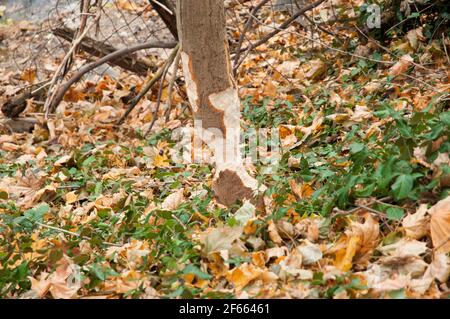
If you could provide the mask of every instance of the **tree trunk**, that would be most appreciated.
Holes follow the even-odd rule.
[[[153,8],[158,14],[176,40],[178,40],[177,27],[176,17],[175,14],[175,9],[172,0],[159,0],[157,1],[153,0],[149,0],[149,1]]]
[[[216,170],[213,187],[218,202],[228,206],[233,204],[238,200],[249,199],[259,206],[262,198],[258,193],[264,190],[264,186],[258,187],[258,182],[247,173],[244,167],[240,151],[240,102],[236,85],[232,77],[228,45],[226,36],[224,4],[222,0],[177,0],[177,18],[178,34],[181,44],[181,56],[188,97],[193,109],[195,122],[194,126],[195,134],[214,149]]]

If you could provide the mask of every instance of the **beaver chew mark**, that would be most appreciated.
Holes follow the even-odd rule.
[[[222,110],[218,109],[212,105],[208,98],[204,97],[206,98],[202,98],[202,102],[200,108],[195,114],[195,118],[202,121],[202,128],[205,129],[216,128],[220,130],[224,136],[226,136],[227,130],[224,122],[225,112]]]
[[[228,169],[227,169],[220,172],[219,175],[214,182],[213,189],[216,195],[218,202],[224,205],[229,206],[234,204],[238,199],[242,200],[245,199],[252,200],[254,191],[250,188],[245,186],[240,178],[236,172]]]

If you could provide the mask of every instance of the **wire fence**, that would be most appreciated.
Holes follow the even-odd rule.
[[[43,8],[46,12],[33,15],[36,9],[33,5],[19,10],[24,12],[20,15],[15,10],[13,17],[23,18],[19,21],[15,21],[14,34],[5,40],[2,60],[0,66],[3,69],[20,73],[22,78],[34,82],[44,81],[50,77],[72,45],[70,39],[55,35],[54,30],[72,31],[72,36],[80,25],[80,9],[81,1],[65,0],[54,1],[52,6],[47,5]],[[152,40],[159,41],[168,41],[172,37],[153,10],[147,1],[117,0],[90,1],[92,6],[97,6],[100,13],[100,21],[88,31],[87,37],[94,40],[100,45],[118,49]],[[137,53],[142,59],[155,60],[159,57],[164,58],[165,50],[148,49]],[[78,70],[86,61],[96,58],[88,54],[81,52],[73,63],[73,71]],[[96,71],[102,74],[107,74],[118,77],[117,71],[109,67],[103,67]],[[92,23],[92,18],[89,16],[87,24]],[[45,18],[41,21],[37,20]]]
[[[93,24],[86,37],[94,41],[93,47],[107,47],[111,49],[118,49],[149,41],[169,42],[174,40],[172,35],[151,5],[148,0],[90,0],[91,9],[88,13],[82,13],[82,0],[57,0],[51,1],[27,0],[31,6],[13,9],[12,17],[16,20],[13,35],[6,38],[0,47],[0,68],[5,73],[0,75],[0,85],[10,85],[10,90],[6,89],[6,96],[21,87],[25,87],[51,79],[64,57],[73,45],[73,39],[85,15],[87,15],[87,25]],[[236,58],[236,48],[246,49],[273,30],[278,31],[282,38],[292,36],[292,30],[302,31],[312,46],[321,42],[317,35],[325,29],[328,22],[336,18],[333,4],[343,2],[339,0],[327,1],[321,6],[320,11],[308,10],[308,16],[301,16],[296,19],[291,29],[276,29],[297,10],[303,6],[314,2],[306,0],[225,0],[228,36],[229,35],[231,58]],[[143,81],[146,73],[124,72],[123,68],[112,65],[104,65],[89,73],[81,82],[82,86],[88,81],[95,81],[106,75],[117,80],[133,76],[136,84]],[[247,59],[257,56],[266,61],[265,65],[270,74],[276,72],[289,81],[291,74],[273,66],[270,56],[271,51],[280,49],[280,45],[269,41],[266,45],[259,47],[250,54],[242,51],[240,64]],[[145,65],[160,65],[170,54],[171,49],[149,49],[136,52],[136,59],[143,61]],[[75,54],[68,73],[75,72],[88,62],[97,58],[85,50]],[[298,50],[298,41],[283,43],[281,50]],[[94,22],[94,14],[100,14],[99,22]],[[250,28],[244,29],[251,18]],[[257,12],[253,11],[256,6],[261,6]],[[240,70],[250,67],[247,63]],[[352,8],[351,0],[348,7]]]

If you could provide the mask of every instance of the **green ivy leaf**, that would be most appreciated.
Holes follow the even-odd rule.
[[[360,143],[352,143],[349,147],[350,152],[353,154],[355,154],[363,150],[364,150],[365,147],[364,144]]]
[[[208,274],[201,271],[198,267],[193,264],[190,264],[186,266],[183,271],[183,274],[193,274],[200,279],[207,280],[212,279],[212,276]]]
[[[41,221],[43,217],[49,210],[50,209],[48,204],[43,204],[39,206],[32,209],[28,210],[24,213],[24,217],[34,222]]]
[[[404,214],[404,210],[398,207],[390,207],[386,210],[387,218],[390,220],[394,220],[399,221],[403,218]]]
[[[403,174],[398,176],[395,182],[391,187],[394,193],[394,196],[398,199],[403,199],[407,197],[412,190],[413,189],[414,179],[412,175],[407,174]]]

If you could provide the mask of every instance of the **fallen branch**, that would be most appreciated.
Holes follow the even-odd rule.
[[[127,55],[140,50],[154,48],[172,48],[176,46],[176,43],[151,42],[148,42],[128,47],[121,49],[109,54],[98,60],[84,66],[69,79],[65,84],[60,87],[53,100],[52,104],[50,108],[52,113],[63,99],[65,94],[70,87],[75,83],[79,81],[85,74],[93,70],[99,66],[112,60],[116,60],[122,56]]]
[[[96,21],[100,18],[100,14],[98,14],[95,19],[94,23],[93,23],[83,31],[83,32],[73,43],[70,49],[65,56],[62,61],[55,73],[51,81],[50,82],[49,89],[46,101],[44,107],[45,117],[47,118],[51,110],[50,106],[51,106],[57,92],[58,88],[54,89],[54,86],[58,84],[59,82],[65,75],[68,71],[69,68],[67,67],[68,63],[71,58],[73,53],[76,48],[94,25]]]
[[[35,223],[40,226],[43,227],[73,236],[87,240],[92,240],[92,238],[85,236],[83,236],[77,233],[69,231],[64,229],[49,225],[39,222],[36,221]],[[121,247],[124,245],[108,242],[102,242],[102,244],[108,246]]]
[[[147,131],[145,135],[148,135],[151,131],[158,117],[158,113],[161,102],[161,99],[164,86],[164,82],[168,71],[173,62],[173,61],[169,63],[168,62],[165,69],[163,73],[158,92],[157,100],[157,104],[155,110],[153,114],[152,120]],[[176,62],[177,60],[177,64],[179,63],[178,58],[179,60],[180,54],[180,49],[178,49],[175,59]],[[175,78],[176,76],[176,68],[174,72]]]
[[[171,108],[172,110],[172,94],[174,85],[177,78],[177,73],[180,60],[181,56],[182,55],[178,54],[175,59],[174,64],[174,68],[172,76],[169,83],[168,90],[168,99],[166,109],[164,113],[164,116],[166,120],[166,122],[169,121],[170,113]]]
[[[163,75],[165,71],[167,66],[172,64],[179,49],[180,45],[178,43],[175,48],[169,57],[165,62],[154,75],[151,79],[149,79],[136,97],[132,100],[130,105],[124,115],[118,121],[117,125],[121,125],[125,120],[138,103],[147,93],[153,86]]]
[[[27,100],[34,98],[36,100],[43,100],[45,97],[46,91],[51,81],[46,81],[38,84],[32,85],[22,90],[19,94],[14,96],[9,99],[2,105],[1,110],[3,114],[7,117],[11,118],[15,118],[19,116],[26,108],[27,104]]]
[[[79,37],[84,31],[87,23],[88,15],[90,7],[90,0],[82,0],[80,4],[80,16],[81,14],[80,21],[80,27],[78,28],[76,36],[74,37],[75,39]],[[73,57],[71,58],[75,59],[75,55],[79,52],[79,43],[75,48],[73,53]]]
[[[155,66],[144,59],[140,59],[135,57],[131,55],[123,55],[115,59],[108,61],[108,64],[118,66],[124,69],[139,75],[146,75],[150,69],[154,72]],[[95,40],[89,37],[85,37],[79,45],[79,49],[88,53],[94,56],[101,58],[106,56],[114,52],[118,51],[118,49],[112,46],[107,44],[100,41]],[[65,27],[63,28],[56,28],[52,30],[53,34],[67,41],[72,41],[75,33],[75,31],[71,29]]]

